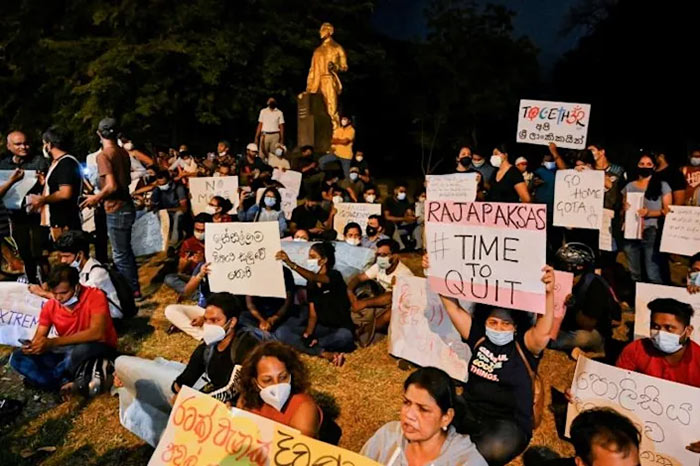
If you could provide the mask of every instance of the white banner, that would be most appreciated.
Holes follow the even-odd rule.
[[[137,218],[132,227],[132,237],[131,241],[133,252],[136,257],[154,254],[167,250],[170,228],[170,221],[168,213],[165,209],[155,212],[147,212]]]
[[[635,316],[634,335],[635,339],[640,338],[649,337],[651,316],[651,311],[647,308],[647,304],[657,298],[671,298],[691,305],[695,311],[691,320],[694,330],[691,338],[698,343],[700,343],[700,293],[692,294],[688,293],[687,288],[646,283],[636,282],[635,310]]]
[[[6,193],[2,199],[6,208],[12,210],[19,210],[23,200],[27,194],[34,186],[37,182],[36,171],[32,170],[24,171],[23,178],[15,183]],[[4,184],[8,181],[14,170],[0,170],[0,184]]]
[[[543,313],[545,309],[545,288],[541,280],[543,267],[546,263],[546,205],[534,204],[477,202],[471,203],[444,201],[426,201],[426,243],[430,261],[429,278],[431,289],[441,294],[502,307]]]
[[[637,211],[643,207],[644,199],[644,193],[635,193],[626,193],[626,201],[629,205],[625,212],[625,218],[624,239],[642,239],[643,221]]]
[[[599,237],[599,249],[606,251],[613,251],[613,239],[612,222],[615,215],[615,211],[610,209],[603,209],[603,222],[600,230]]]
[[[239,203],[238,186],[238,176],[226,176],[222,177],[189,177],[189,187],[191,195],[191,207],[194,216],[202,212],[206,212],[209,201],[215,196],[220,196],[231,201],[233,205],[232,213],[236,211]]]
[[[282,262],[275,260],[275,254],[282,249],[279,234],[278,222],[240,222],[242,223],[207,223],[205,230],[205,256],[207,262],[211,262],[211,271],[209,281],[211,292],[226,291],[239,295],[274,297],[284,298],[286,295],[283,275]]]
[[[556,174],[554,200],[553,225],[558,226],[588,229],[600,229],[603,221],[604,184],[605,174],[603,170],[558,170]]]
[[[359,224],[361,228],[361,234],[365,236],[365,229],[370,215],[381,215],[381,204],[359,203],[341,203],[333,205],[337,210],[333,220],[333,225],[334,229],[338,234],[337,238],[342,241],[344,238],[343,232],[345,227],[348,223],[354,222]]]
[[[630,419],[638,428],[641,433],[640,458],[642,466],[686,466],[698,464],[699,456],[685,449],[686,446],[700,439],[700,388],[668,381],[593,361],[581,356],[578,361],[571,389],[575,402],[569,405],[567,413],[566,432],[568,437],[571,423],[578,413],[584,410],[596,407],[604,407],[611,408]]]
[[[518,114],[518,125],[516,137],[516,142],[542,145],[546,146],[553,142],[560,148],[585,149],[591,109],[589,104],[528,100],[522,99],[520,103]]]
[[[443,370],[456,380],[466,382],[468,377],[468,366],[471,356],[471,350],[467,344],[463,343],[460,335],[452,323],[437,294],[430,290],[426,278],[402,276],[398,278],[392,292],[392,311],[389,336],[389,353],[397,357],[405,359],[422,366],[433,366]]]
[[[28,285],[15,282],[0,282],[0,344],[20,347],[19,339],[31,340],[35,334],[41,309],[46,300],[28,292]]]
[[[290,220],[293,209],[297,206],[297,200],[299,195],[302,179],[302,173],[291,170],[283,171],[279,169],[274,169],[273,172],[272,179],[280,182],[285,187],[279,191],[282,197],[282,209],[285,213],[285,217]]]
[[[477,173],[454,173],[445,175],[426,175],[426,198],[433,201],[446,200],[470,202],[476,200],[477,188]]]
[[[674,206],[671,206],[671,211],[666,215],[660,245],[660,251],[688,256],[691,256],[700,251],[700,207],[682,206]]]

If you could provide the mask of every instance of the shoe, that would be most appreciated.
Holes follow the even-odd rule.
[[[140,292],[134,292],[134,301],[137,303],[141,303],[146,299],[144,295],[139,291]]]
[[[179,328],[174,325],[170,325],[168,329],[166,330],[166,334],[170,335],[181,331]]]

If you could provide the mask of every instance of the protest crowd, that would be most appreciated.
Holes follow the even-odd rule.
[[[400,414],[370,437],[359,454],[385,465],[505,465],[522,454],[525,464],[639,464],[644,434],[639,419],[607,407],[582,402],[574,384],[563,396],[581,412],[569,426],[576,458],[559,458],[530,444],[546,405],[538,366],[545,351],[560,351],[579,361],[681,384],[700,409],[700,348],[696,331],[700,268],[700,247],[685,254],[662,246],[672,216],[690,208],[689,223],[700,216],[700,149],[690,151],[679,165],[664,151],[643,149],[624,167],[604,143],[593,142],[578,150],[542,144],[539,158],[519,154],[515,146],[461,147],[453,159],[454,169],[413,182],[377,180],[372,169],[374,153],[357,150],[352,118],[341,115],[327,154],[307,145],[293,150],[282,111],[270,97],[242,154],[223,139],[207,154],[194,153],[186,145],[163,147],[132,139],[116,119],[105,117],[95,129],[101,145],[91,154],[73,154],[69,136],[57,125],[45,130],[38,141],[29,140],[30,129],[8,129],[0,169],[5,175],[0,182],[3,277],[0,293],[36,304],[34,325],[4,330],[2,343],[16,347],[8,362],[30,388],[56,392],[64,398],[119,395],[121,425],[156,448],[175,417],[171,413],[193,389],[231,407],[277,422],[311,438],[337,445],[343,432],[310,391],[315,384],[300,352],[343,367],[348,352],[394,339],[413,311],[401,305],[411,283],[438,295],[432,305],[443,309],[446,327],[465,353],[461,378],[440,363],[416,364],[404,383]],[[154,284],[174,289],[179,298],[165,307],[169,335],[181,331],[199,343],[187,362],[142,358],[120,351],[119,337],[151,293]],[[495,277],[506,266],[528,286],[519,290],[515,281],[475,282],[478,268],[463,265],[467,256],[484,264]],[[543,237],[541,263],[515,264],[519,241]],[[147,292],[139,282],[140,258],[157,254],[163,261]],[[565,178],[583,183],[588,174],[600,182],[600,190],[582,188],[563,200],[558,191]],[[460,233],[452,259],[438,249],[437,232]],[[700,431],[686,426],[686,440],[679,448],[700,459]],[[0,401],[0,416],[14,416],[22,407],[11,399]],[[425,279],[414,275],[405,258],[422,258]],[[506,223],[513,237],[491,239],[488,234]],[[571,281],[561,303],[556,302],[561,275]],[[453,192],[468,189],[469,198],[448,199],[447,184]],[[593,199],[601,204],[593,220],[587,202]],[[591,221],[595,228],[576,227],[578,221]],[[566,226],[567,214],[581,218]],[[657,287],[643,295],[641,285]]]

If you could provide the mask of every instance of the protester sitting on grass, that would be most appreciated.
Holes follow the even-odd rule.
[[[260,340],[267,340],[275,338],[272,332],[280,325],[284,322],[288,315],[293,314],[295,285],[293,276],[289,268],[283,267],[283,271],[285,287],[285,297],[283,298],[252,296],[249,295],[245,296],[246,308],[248,309],[242,313],[240,319],[241,325],[245,328]]]
[[[238,213],[238,220],[242,222],[278,222],[280,237],[283,237],[287,229],[287,222],[281,206],[281,196],[278,190],[273,187],[267,187],[264,191],[259,203],[253,205],[246,210],[239,206]]]
[[[212,216],[207,213],[201,213],[194,217],[194,228],[192,236],[184,240],[179,249],[179,255],[176,272],[167,274],[163,282],[182,296],[197,301],[200,296],[189,294],[184,292],[187,281],[194,270],[204,259],[205,224],[212,221]]]
[[[193,352],[187,365],[162,359],[148,360],[131,356],[120,356],[115,362],[116,373],[115,386],[119,386],[120,406],[120,420],[123,426],[153,446],[157,443],[167,423],[171,406],[184,385],[213,395],[222,402],[232,402],[235,390],[232,374],[235,366],[240,365],[251,350],[257,345],[258,341],[248,333],[237,329],[238,318],[242,308],[237,298],[228,292],[211,293],[207,300],[202,327],[203,341]]]
[[[276,338],[306,353],[322,357],[337,366],[344,364],[344,353],[354,350],[353,333],[354,326],[350,316],[350,304],[347,294],[347,287],[340,272],[334,269],[335,261],[335,250],[331,242],[314,243],[309,250],[309,257],[305,268],[293,262],[283,250],[276,253],[276,259],[280,260],[307,280],[308,313],[303,313],[298,317],[291,317],[275,331]]]
[[[197,340],[202,340],[203,336],[203,330],[204,316],[207,299],[210,294],[208,275],[210,271],[210,263],[206,263],[203,259],[195,268],[189,280],[184,287],[182,294],[184,296],[192,296],[196,294],[197,298],[197,305],[175,304],[168,305],[165,309],[165,316],[172,324],[167,331],[169,334],[179,330],[191,336]]]
[[[533,380],[543,351],[549,343],[554,314],[554,273],[551,267],[545,265],[542,280],[546,288],[546,306],[544,314],[539,316],[535,325],[531,326],[530,315],[524,312],[488,306],[478,307],[473,316],[461,307],[456,299],[441,296],[441,300],[455,328],[471,347],[472,357],[469,363],[469,378],[464,388],[465,414],[462,421],[463,431],[469,434],[479,450],[490,465],[504,465],[521,453],[529,443],[534,427],[533,403],[534,399]],[[428,269],[428,258],[427,253],[423,259],[423,268]]]
[[[114,357],[117,344],[117,336],[109,311],[108,302],[104,292],[95,288],[83,286],[79,282],[79,273],[77,269],[68,265],[62,264],[54,267],[47,282],[53,298],[44,304],[41,310],[35,335],[30,342],[22,342],[22,347],[14,351],[10,358],[10,366],[23,377],[28,384],[48,390],[60,390],[65,395],[70,394],[75,388],[73,381],[81,364],[88,360],[100,357],[108,359]],[[57,337],[48,337],[52,326],[56,333]]]
[[[365,230],[366,236],[362,237],[361,246],[366,248],[375,249],[376,251],[378,241],[390,238],[385,233],[385,223],[384,218],[380,215],[370,215]]]
[[[232,217],[228,213],[233,207],[231,201],[221,196],[214,196],[209,202],[207,209],[207,213],[211,214],[213,223],[226,223],[232,221]]]
[[[410,375],[404,383],[403,401],[399,421],[391,421],[380,428],[363,446],[361,454],[382,464],[397,466],[419,465],[446,466],[462,465],[467,466],[487,466],[486,462],[468,436],[457,433],[454,424],[460,420],[460,407],[453,380],[443,371],[433,367],[420,368]]]
[[[248,356],[242,365],[238,387],[240,391],[237,407],[249,411],[298,430],[303,434],[312,437],[317,436],[322,420],[321,410],[313,399],[308,393],[309,387],[308,374],[306,368],[295,351],[290,347],[279,342],[269,341],[257,346]]]

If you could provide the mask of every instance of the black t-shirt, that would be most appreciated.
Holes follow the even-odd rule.
[[[520,202],[520,198],[514,187],[518,184],[524,182],[524,178],[518,169],[514,166],[511,166],[506,172],[499,182],[497,179],[497,173],[492,177],[487,199],[490,202],[509,202],[513,203]]]
[[[412,207],[411,203],[407,200],[400,201],[392,197],[386,200],[382,206],[382,211],[389,211],[390,215],[396,217],[403,217],[408,209],[411,209]]]
[[[329,284],[309,283],[307,286],[307,298],[309,302],[314,304],[318,319],[318,323],[327,327],[334,328],[344,328],[353,329],[353,325],[350,314],[350,303],[347,294],[347,286],[341,274],[336,270],[332,270],[327,273],[330,280]]]
[[[359,169],[360,175],[365,175],[368,170],[369,170],[369,166],[367,160],[363,158],[363,160],[359,162],[357,161],[353,158],[353,159],[350,166],[351,168],[356,167]]]
[[[263,317],[267,318],[277,313],[284,304],[286,300],[285,298],[265,297],[252,297],[253,302],[260,313]],[[287,267],[283,267],[283,271],[286,294],[294,294],[294,279],[292,273]]]
[[[72,193],[70,199],[50,204],[49,203],[50,221],[52,227],[68,227],[71,229],[81,229],[81,222],[79,214],[78,201],[82,188],[82,177],[80,165],[77,161],[65,155],[58,161],[47,180],[50,194],[59,190],[62,185],[70,185],[72,188]]]
[[[299,205],[292,212],[291,222],[295,223],[299,229],[309,230],[316,227],[318,222],[324,223],[328,217],[328,213],[318,205],[314,205],[310,210],[306,205]]]
[[[317,163],[318,161],[316,156],[312,154],[312,155],[307,157],[301,156],[292,161],[291,165],[293,170],[302,172],[302,170],[315,162]],[[305,178],[306,177],[318,172],[318,169],[310,170],[302,173]]]
[[[269,168],[259,157],[255,157],[251,163],[246,156],[244,156],[240,164],[239,175],[242,176],[250,176],[256,169],[260,171],[264,170],[265,168]]]
[[[523,360],[516,347],[516,340],[530,364],[531,369],[536,373],[540,358],[530,353],[524,343],[524,333],[517,333],[513,342],[503,346],[494,345],[485,335],[485,327],[481,325],[473,325],[467,342],[472,349],[472,357],[469,363],[469,376],[463,396],[471,411],[478,413],[484,418],[513,419],[526,435],[530,436],[533,429],[533,400],[532,381]],[[478,347],[477,344],[483,338]]]
[[[595,328],[606,340],[612,336],[611,320],[620,318],[619,313],[619,307],[613,297],[609,287],[602,278],[593,273],[584,274],[572,290],[572,294],[574,298],[573,306],[568,307],[561,327],[563,330],[574,331],[579,329],[575,319],[578,312],[588,317],[597,320]]]
[[[684,176],[680,170],[674,167],[669,166],[664,169],[656,172],[656,176],[660,177],[661,180],[666,182],[670,187],[672,191],[676,191],[685,190],[687,186],[686,180]]]

